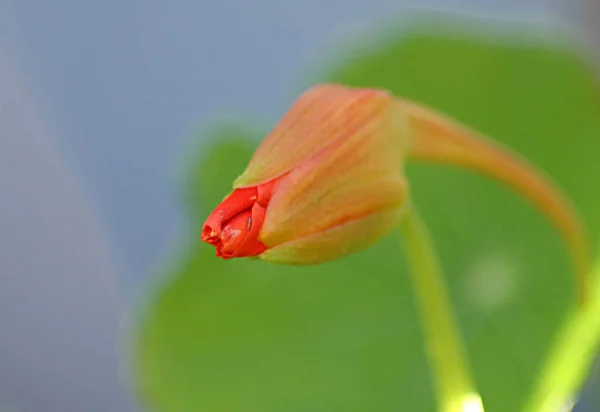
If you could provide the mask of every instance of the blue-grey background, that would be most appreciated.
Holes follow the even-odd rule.
[[[130,308],[179,228],[181,211],[177,196],[178,161],[202,124],[226,112],[257,115],[268,121],[277,119],[289,94],[306,69],[339,38],[394,14],[409,19],[410,11],[430,8],[485,18],[567,24],[577,32],[585,33],[592,46],[599,33],[590,11],[582,12],[593,0],[565,7],[564,2],[545,0],[460,0],[407,2],[386,0],[277,1],[273,0],[171,1],[108,0],[101,2],[73,0],[0,0],[0,409],[31,412],[124,411],[133,409],[135,402],[127,389],[127,370],[119,358],[126,355],[123,346]]]

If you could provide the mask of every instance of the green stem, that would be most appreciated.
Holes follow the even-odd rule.
[[[530,400],[526,407],[526,412],[543,412],[570,411],[589,372],[600,345],[600,261],[598,261],[594,274],[593,299],[586,306],[574,308],[559,333],[556,341],[550,352]]]
[[[480,398],[470,374],[470,370],[457,324],[455,320],[438,259],[426,226],[414,207],[405,217],[400,228],[404,241],[404,246],[408,259],[419,311],[427,344],[427,353],[433,372],[436,388],[438,405],[441,412],[480,412],[484,410]]]

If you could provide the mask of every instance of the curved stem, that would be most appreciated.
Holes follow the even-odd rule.
[[[578,299],[582,305],[591,299],[591,273],[592,257],[589,239],[578,213],[565,194],[553,183],[552,179],[523,158],[489,138],[432,109],[408,100],[399,100],[400,107],[407,116],[413,130],[414,140],[408,155],[412,159],[452,165],[474,170],[503,182],[514,189],[532,202],[554,223],[566,245],[574,267],[574,281]]]
[[[473,382],[459,330],[455,320],[438,259],[425,224],[414,208],[407,213],[400,228],[404,242],[404,246],[408,259],[418,307],[424,331],[428,357],[433,371],[439,410],[443,412],[480,412],[484,410],[480,397]]]

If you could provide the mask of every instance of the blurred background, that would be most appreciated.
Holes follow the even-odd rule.
[[[596,84],[600,59],[600,8],[595,0],[563,2],[556,0],[289,1],[255,0],[144,2],[129,0],[94,2],[69,0],[41,1],[0,0],[0,412],[126,411],[359,411],[432,410],[433,398],[409,282],[401,276],[392,239],[357,257],[305,273],[245,262],[217,263],[210,249],[196,244],[200,222],[226,192],[260,139],[302,89],[318,80],[338,80],[349,84],[379,86],[436,105],[518,149],[556,177],[577,202],[593,230],[599,228],[599,196],[589,188],[600,151]],[[428,189],[414,190],[441,250],[484,400],[492,411],[519,410],[570,300],[566,260],[554,231],[524,203],[489,181],[418,165],[408,171]],[[600,382],[591,380],[577,411],[600,411]],[[467,190],[475,200],[457,199],[453,190]],[[482,212],[466,212],[478,198]]]

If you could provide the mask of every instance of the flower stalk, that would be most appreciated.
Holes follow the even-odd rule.
[[[472,377],[465,350],[449,297],[436,252],[425,224],[413,206],[406,214],[400,226],[400,230],[409,264],[417,305],[424,331],[427,355],[433,372],[439,411],[444,412],[484,412],[483,405]]]
[[[542,369],[539,379],[534,388],[533,393],[525,409],[526,412],[551,412],[560,411],[571,412],[600,347],[600,299],[593,299],[589,304],[583,307],[575,307],[569,314],[559,333]],[[593,278],[594,282],[593,287],[594,296],[600,296],[600,261],[597,261]]]
[[[465,168],[493,178],[512,188],[537,207],[557,228],[569,254],[573,265],[573,278],[578,301],[581,307],[591,300],[591,271],[592,257],[588,235],[578,213],[567,197],[551,178],[532,164],[507,148],[438,111],[405,99],[399,99],[399,104],[410,123],[414,138],[408,154],[409,159],[451,165]]]

